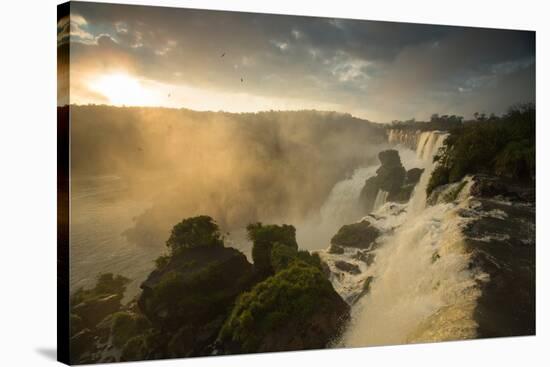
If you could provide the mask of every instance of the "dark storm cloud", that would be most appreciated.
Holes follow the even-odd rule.
[[[534,100],[534,76],[535,38],[532,32],[304,17],[279,16],[273,15],[86,3],[72,3],[72,15],[80,17],[70,25],[74,41],[81,42],[73,47],[73,63],[95,64],[97,73],[117,66],[118,59],[129,70],[141,76],[165,83],[186,85],[231,93],[242,93],[241,76],[246,80],[246,92],[269,98],[296,98],[334,105],[340,109],[375,120],[388,121],[394,118],[425,117],[434,112],[470,115],[477,110],[500,113],[511,103]]]

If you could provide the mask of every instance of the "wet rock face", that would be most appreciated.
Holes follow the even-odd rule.
[[[331,240],[331,244],[344,247],[350,247],[364,249],[369,249],[374,242],[379,236],[380,232],[376,227],[372,226],[370,222],[364,220],[360,222],[342,226],[337,233]]]
[[[383,190],[389,193],[389,197],[398,193],[404,182],[406,171],[401,162],[399,154],[396,150],[387,150],[379,153],[379,158],[381,165],[377,171],[379,189]]]
[[[406,171],[401,162],[399,154],[397,150],[387,150],[379,153],[378,155],[381,165],[376,171],[376,175],[367,179],[360,195],[360,201],[366,213],[371,212],[374,208],[376,197],[379,191],[382,190],[388,193],[387,200],[397,202],[407,202],[410,198],[415,186],[418,182],[423,171],[422,169],[416,168]]]
[[[488,280],[480,285],[482,293],[475,310],[475,318],[478,325],[478,336],[483,337],[530,335],[535,334],[535,203],[530,200],[531,188],[527,185],[506,182],[497,178],[478,176],[474,180],[470,193],[473,197],[470,202],[469,207],[463,210],[459,215],[471,219],[463,231],[466,244],[473,256],[471,266],[478,268],[488,275]]]
[[[336,268],[345,272],[352,274],[358,274],[361,272],[358,266],[354,264],[341,260],[337,260],[334,264]]]
[[[490,198],[499,196],[514,201],[527,202],[531,203],[535,201],[535,184],[528,184],[485,175],[477,175],[472,178],[474,182],[471,188],[471,195],[482,198]]]
[[[413,168],[409,170],[408,170],[406,174],[405,181],[405,185],[411,185],[409,184],[415,185],[418,183],[424,170],[425,169],[417,168]]]

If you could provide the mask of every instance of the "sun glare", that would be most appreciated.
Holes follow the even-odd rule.
[[[108,99],[111,104],[116,105],[133,105],[133,106],[150,104],[153,98],[153,93],[143,86],[139,80],[129,75],[122,73],[118,73],[114,74],[109,74],[101,76],[90,83],[90,89],[102,95]]]

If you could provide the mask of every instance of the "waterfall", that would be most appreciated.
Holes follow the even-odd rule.
[[[421,131],[419,130],[408,130],[394,129],[390,129],[388,133],[388,141],[390,144],[401,145],[410,149],[416,149]]]
[[[353,306],[352,319],[340,342],[344,346],[362,346],[396,344],[412,342],[455,340],[475,337],[477,325],[473,316],[477,299],[480,295],[479,282],[486,279],[486,275],[469,267],[469,254],[465,249],[461,230],[465,220],[457,212],[469,202],[466,194],[458,203],[444,203],[426,207],[426,186],[434,166],[433,157],[443,142],[446,135],[439,132],[423,132],[418,134],[417,155],[422,159],[425,170],[405,210],[397,214],[391,211],[391,206],[383,206],[375,214],[397,225],[389,230],[381,219],[377,225],[385,232],[380,239],[374,263],[367,270],[374,278],[369,293]]]
[[[301,246],[307,249],[314,250],[325,249],[329,244],[330,238],[335,234],[342,225],[347,224],[356,220],[361,216],[361,209],[359,201],[360,193],[367,179],[375,174],[378,165],[375,165],[356,169],[351,176],[337,183],[332,189],[329,195],[323,204],[318,214],[307,218],[305,222],[297,225],[297,239]]]
[[[318,214],[309,216],[304,222],[297,224],[297,239],[300,246],[310,250],[318,250],[328,248],[330,240],[342,225],[353,223],[361,218],[364,214],[360,205],[359,197],[366,180],[376,174],[376,171],[380,166],[379,162],[371,166],[358,168],[353,172],[352,176],[336,183],[320,209]],[[396,147],[399,152],[403,166],[408,169],[419,166],[421,163],[420,159],[410,149],[404,149],[400,146]],[[382,206],[386,201],[388,193],[382,192],[378,192],[375,205]]]
[[[435,167],[433,160],[433,156],[437,153],[440,147],[442,146],[447,134],[436,131],[424,132],[420,134],[419,141],[416,151],[417,155],[421,160],[424,170],[419,182],[416,187],[409,203],[409,212],[413,213],[417,213],[425,208],[427,196],[426,191],[431,175]]]
[[[373,210],[375,210],[379,208],[386,203],[387,199],[389,193],[386,191],[380,189],[377,193],[377,195],[375,199]]]

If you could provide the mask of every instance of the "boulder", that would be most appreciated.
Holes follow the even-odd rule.
[[[372,226],[370,222],[364,220],[357,223],[342,226],[337,233],[331,240],[331,244],[346,247],[351,247],[363,249],[369,249],[380,234],[380,232],[376,227]]]
[[[360,270],[358,266],[354,264],[341,260],[339,260],[334,263],[336,268],[342,271],[355,275],[360,273]]]

